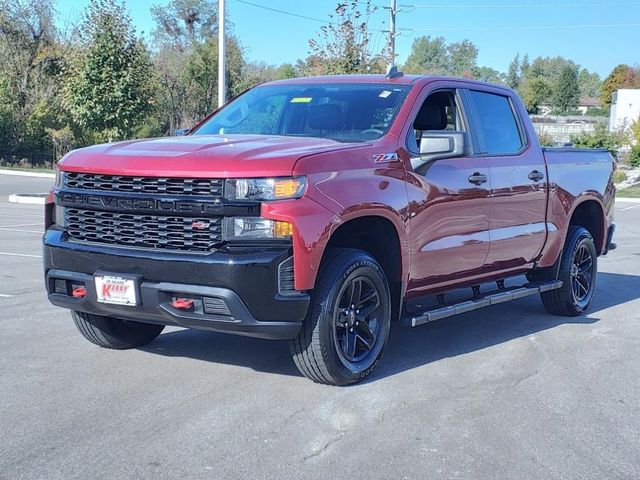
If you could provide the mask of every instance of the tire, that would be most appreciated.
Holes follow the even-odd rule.
[[[300,372],[317,383],[340,386],[356,383],[372,373],[380,361],[388,339],[391,316],[391,298],[387,279],[381,267],[372,256],[361,250],[338,248],[329,251],[320,271],[307,316],[297,338],[291,341],[290,346],[293,359]]]
[[[139,322],[129,321],[108,317],[95,315],[82,312],[72,311],[72,317],[77,328],[84,337],[94,344],[104,348],[120,350],[134,348],[146,345],[153,341],[164,329],[163,325],[148,324]]]
[[[559,271],[558,279],[563,281],[563,286],[559,289],[541,293],[541,297],[545,308],[551,314],[563,316],[577,316],[583,314],[591,304],[595,290],[597,270],[597,254],[593,238],[587,229],[580,227],[572,226],[569,230],[562,255]]]

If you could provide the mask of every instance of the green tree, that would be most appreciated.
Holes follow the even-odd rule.
[[[640,118],[639,118],[631,124],[630,130],[633,137],[635,141],[639,144],[640,144]]]
[[[321,28],[318,38],[309,40],[310,54],[304,66],[304,73],[313,75],[332,74],[367,73],[383,73],[389,60],[389,53],[386,46],[379,50],[374,49],[371,32],[369,28],[369,21],[372,14],[376,9],[369,0],[347,0],[337,5],[334,14],[330,15],[331,23]]]
[[[13,114],[13,103],[11,96],[8,80],[0,74],[0,155],[3,153],[8,153],[9,149],[13,146],[13,138],[12,134],[13,130],[13,123],[14,119]]]
[[[446,42],[443,37],[436,37],[432,39],[430,36],[422,36],[417,38],[413,41],[410,53],[403,67],[404,73],[419,74],[444,74],[448,73],[449,65],[448,51]]]
[[[218,42],[216,38],[212,38],[204,43],[195,45],[192,53],[188,58],[185,68],[184,78],[188,86],[189,97],[186,104],[193,124],[202,119],[217,107],[218,64]],[[246,79],[244,73],[245,65],[241,49],[235,41],[230,38],[226,46],[227,54],[226,75],[228,93],[232,97],[240,93],[254,84]]]
[[[544,77],[553,84],[554,84],[558,81],[561,74],[566,67],[571,67],[577,70],[578,66],[575,62],[566,58],[559,56],[554,57],[539,57],[535,58],[528,69],[527,75],[537,77],[541,76]]]
[[[506,76],[506,85],[511,88],[514,89],[518,88],[520,84],[521,72],[520,55],[517,53],[510,63],[508,69]]]
[[[576,63],[563,57],[538,57],[533,60],[530,65],[527,57],[526,60],[525,68],[521,67],[520,83],[518,90],[523,97],[526,96],[529,98],[528,106],[532,112],[537,112],[540,105],[546,105],[553,104],[554,100],[554,94],[557,90],[559,85],[561,73],[568,67],[572,68],[577,71],[578,67]]]
[[[143,43],[136,35],[124,5],[112,0],[92,0],[85,12],[83,22],[80,29],[80,41],[78,51],[65,75],[67,80],[64,89],[65,102],[75,122],[83,128],[90,130],[100,140],[118,140],[131,137],[137,126],[148,114],[152,108],[154,88],[152,67],[149,53]]]
[[[546,99],[550,97],[552,91],[552,87],[550,83],[542,77],[526,77],[520,91],[521,97],[528,112],[534,114],[539,113],[539,107],[544,103]]]
[[[531,65],[530,63],[528,54],[525,54],[522,60],[520,68],[520,73],[521,77],[526,76]]]
[[[553,91],[552,98],[552,105],[557,112],[563,115],[566,115],[577,109],[579,101],[579,91],[578,74],[575,67],[568,65],[562,69]]]
[[[153,31],[154,51],[154,61],[159,88],[157,115],[156,122],[162,132],[171,133],[177,129],[191,127],[202,118],[197,106],[207,102],[211,102],[216,89],[217,75],[217,57],[213,59],[215,63],[215,68],[206,63],[211,52],[211,42],[216,42],[217,20],[217,3],[211,0],[168,0],[167,4],[155,5],[150,10],[156,25]],[[198,95],[205,95],[204,101],[200,99]],[[229,43],[235,43],[235,39],[231,38]],[[214,105],[209,103],[209,109],[213,109]],[[198,66],[205,72],[198,72]]]
[[[294,78],[298,76],[297,68],[293,65],[288,63],[285,63],[276,68],[275,80]]]
[[[578,77],[578,81],[580,93],[580,96],[589,98],[596,97],[599,95],[601,85],[602,81],[598,73],[594,72],[593,73],[589,72],[586,68],[582,68],[579,73]]]
[[[632,147],[629,157],[629,165],[635,168],[640,167],[640,144],[637,144]]]
[[[505,83],[504,75],[498,71],[492,68],[488,67],[479,67],[475,66],[471,72],[474,79],[490,83],[501,84]]]
[[[62,61],[58,41],[58,32],[53,21],[55,14],[52,0],[0,0],[0,94],[0,124],[3,131],[0,135],[3,140],[0,149],[27,152],[51,151],[51,144],[44,129],[59,121],[54,106],[57,102],[58,86],[57,82],[60,65]]]
[[[167,4],[151,6],[151,14],[156,23],[156,27],[153,34],[157,43],[164,44],[186,48],[194,42],[202,44],[213,37],[217,29],[217,9],[216,4],[208,0],[171,0]]]
[[[463,41],[455,43],[449,45],[447,50],[448,56],[448,73],[457,76],[471,76],[474,69],[477,65],[478,49],[475,44],[468,40],[463,40]]]
[[[413,41],[410,53],[403,67],[405,73],[420,74],[447,75],[477,78],[481,76],[493,76],[489,68],[477,66],[478,49],[476,45],[469,40],[448,44],[443,37],[422,36]]]

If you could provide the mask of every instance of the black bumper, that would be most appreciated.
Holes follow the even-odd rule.
[[[243,248],[216,252],[206,255],[166,253],[77,244],[64,241],[62,232],[52,229],[45,232],[43,254],[48,298],[54,305],[94,314],[120,318],[273,339],[290,339],[297,335],[309,306],[309,296],[305,294],[281,295],[278,290],[279,266],[291,256],[291,248],[287,246]],[[96,272],[118,275],[133,276],[137,279],[139,305],[134,307],[98,303],[93,276]],[[194,307],[188,311],[174,308],[171,301],[177,297],[194,298]],[[74,298],[69,289],[59,287],[68,284],[86,286],[86,297]]]

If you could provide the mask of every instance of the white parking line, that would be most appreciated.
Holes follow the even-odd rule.
[[[33,233],[42,234],[45,232],[41,231],[32,230],[18,229],[8,228],[4,227],[0,227],[0,231],[18,232],[25,233]]]
[[[21,254],[17,253],[4,252],[0,252],[0,255],[13,256],[19,257],[36,258],[43,258],[41,257],[43,256],[39,255]]]
[[[628,207],[621,209],[621,211],[625,211],[633,209],[638,208],[640,207],[640,203],[639,205],[635,205],[630,207]]]
[[[39,226],[42,224],[39,222],[37,223],[20,224],[10,225],[0,225],[0,228],[12,228],[16,227],[35,226]]]
[[[15,217],[19,217],[25,220],[29,220],[29,217],[38,218],[44,218],[44,215],[39,213],[29,213],[21,214],[5,212],[0,211],[0,217],[7,216]]]
[[[10,298],[14,296],[12,295],[4,294],[0,294],[0,298]]]

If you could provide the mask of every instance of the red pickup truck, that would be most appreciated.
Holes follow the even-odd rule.
[[[285,80],[255,87],[212,114],[184,136],[100,145],[73,151],[60,162],[58,179],[47,204],[44,255],[47,295],[53,304],[70,309],[80,333],[99,346],[117,349],[138,347],[153,341],[167,324],[272,339],[290,339],[292,357],[301,373],[317,382],[341,386],[359,381],[372,373],[383,354],[393,320],[413,327],[464,312],[538,293],[548,311],[555,315],[580,316],[590,305],[594,292],[598,257],[612,248],[615,162],[606,150],[541,149],[522,102],[511,89],[463,79],[410,76],[395,71],[387,75],[337,76]]]

